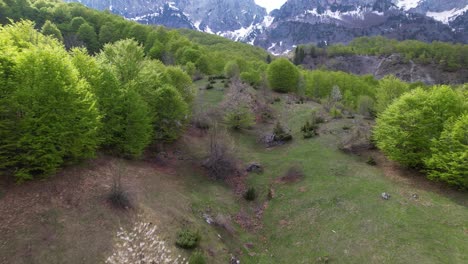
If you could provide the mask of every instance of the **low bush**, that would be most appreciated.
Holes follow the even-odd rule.
[[[237,176],[239,171],[237,161],[232,153],[234,152],[230,142],[224,134],[220,132],[215,124],[211,130],[210,137],[210,141],[208,158],[204,161],[203,166],[207,170],[209,175],[213,178],[219,180],[227,180],[231,177]]]
[[[244,194],[244,198],[248,201],[253,201],[257,198],[256,189],[254,187],[250,187]]]
[[[307,121],[305,125],[301,127],[301,131],[303,134],[304,139],[306,139],[311,138],[317,135],[316,129],[317,131],[318,127],[318,126],[312,122]]]
[[[339,108],[333,107],[330,110],[330,115],[333,117],[331,118],[338,119],[342,117],[342,113],[341,110],[337,109]]]
[[[201,237],[200,233],[197,231],[191,230],[187,228],[184,228],[177,233],[176,245],[181,248],[188,249],[192,249],[198,246],[199,240],[200,242]]]
[[[107,198],[110,203],[114,208],[121,209],[127,209],[131,207],[131,202],[128,194],[124,189],[121,182],[121,173],[119,170],[116,175],[114,177],[112,186]]]
[[[373,157],[369,157],[367,161],[366,162],[368,165],[375,166],[377,165],[377,163]]]
[[[188,264],[205,264],[207,263],[204,255],[201,251],[196,251],[192,253],[189,259]]]
[[[192,120],[192,124],[197,128],[201,130],[207,130],[210,128],[212,120],[211,122],[211,120],[207,113],[203,112],[204,113],[198,113],[193,116]]]
[[[290,132],[285,129],[280,123],[281,122],[277,122],[275,127],[273,131],[274,136],[274,140],[278,142],[284,142],[292,140],[292,136]]]
[[[224,119],[228,126],[233,129],[237,130],[250,128],[251,126],[255,124],[255,120],[254,116],[250,110],[246,107],[238,107],[227,112]]]

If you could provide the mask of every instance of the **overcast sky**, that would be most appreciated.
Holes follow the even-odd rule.
[[[261,6],[266,8],[267,10],[267,12],[269,12],[273,10],[281,7],[286,1],[287,0],[255,0],[256,3]]]

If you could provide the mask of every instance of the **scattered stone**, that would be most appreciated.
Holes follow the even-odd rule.
[[[264,172],[263,171],[263,168],[261,164],[257,163],[251,163],[251,165],[250,163],[246,169],[247,172],[260,173]]]
[[[236,257],[232,256],[231,257],[230,264],[240,264],[240,259],[239,261]]]
[[[389,194],[385,192],[381,194],[382,199],[387,200],[389,200],[391,196],[389,195],[391,194]]]
[[[412,197],[414,199],[418,199],[419,198],[418,194],[413,194]]]
[[[203,213],[202,217],[204,218],[207,223],[211,225],[212,224],[214,223],[214,219],[209,215],[207,213]]]

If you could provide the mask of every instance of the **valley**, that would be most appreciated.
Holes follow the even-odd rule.
[[[466,39],[466,0],[451,1],[447,6],[431,0],[289,0],[280,8],[268,13],[253,0],[96,1],[0,0],[0,263],[17,264],[41,263],[170,264],[371,263],[467,263],[468,259],[468,48]]]

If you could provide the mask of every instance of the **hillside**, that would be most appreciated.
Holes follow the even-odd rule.
[[[445,42],[397,41],[380,36],[356,38],[346,44],[296,46],[290,58],[275,56],[264,49],[211,34],[185,28],[177,29],[141,24],[106,11],[99,11],[80,4],[49,0],[0,0],[0,235],[0,263],[17,264],[36,263],[119,264],[178,263],[182,264],[263,263],[464,263],[468,261],[468,192],[468,87],[467,83],[468,45]],[[414,8],[415,1],[398,1],[404,10]],[[170,9],[182,1],[166,3]],[[249,5],[254,1],[238,1]]]

